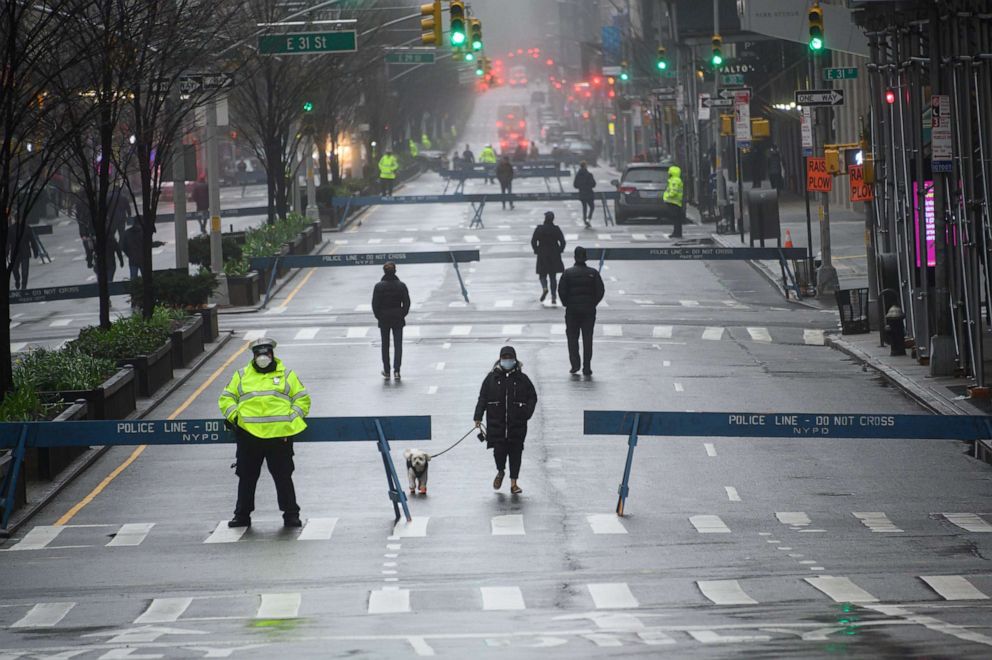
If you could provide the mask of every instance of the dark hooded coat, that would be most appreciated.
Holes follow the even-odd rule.
[[[380,328],[392,328],[405,326],[405,319],[410,310],[410,299],[407,287],[394,273],[386,273],[374,287],[372,302],[372,310]]]
[[[537,257],[536,262],[536,274],[541,275],[547,275],[564,272],[564,267],[561,254],[567,245],[561,228],[553,223],[553,218],[546,218],[543,224],[536,227],[532,237],[531,244],[534,253]]]
[[[536,408],[538,397],[532,382],[522,371],[522,364],[518,361],[516,367],[509,371],[504,371],[497,361],[493,368],[483,381],[475,411],[474,420],[481,421],[485,412],[487,440],[489,446],[497,442],[508,442],[523,443],[527,433],[527,425]],[[516,357],[515,350],[511,347],[505,347],[500,351],[500,356],[509,353]]]

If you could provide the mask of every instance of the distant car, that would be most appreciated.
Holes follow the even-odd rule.
[[[546,101],[546,94],[542,91],[533,91],[531,94],[531,104],[544,104]]]
[[[562,147],[562,151],[566,156],[567,160],[576,162],[584,160],[591,166],[595,166],[597,161],[595,148],[590,143],[579,140],[567,140]]]
[[[614,205],[615,222],[621,224],[639,219],[643,222],[660,222],[674,220],[671,207],[663,202],[663,196],[667,187],[668,171],[673,162],[663,162],[661,163],[631,163],[625,168],[620,179],[610,182],[618,188],[619,195]]]

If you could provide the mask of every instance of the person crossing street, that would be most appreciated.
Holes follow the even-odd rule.
[[[566,245],[565,239],[560,227],[554,224],[554,213],[548,210],[544,216],[544,223],[535,228],[531,242],[532,249],[537,257],[536,269],[542,288],[541,303],[545,300],[549,292],[549,277],[552,306],[557,304],[557,276],[565,270],[561,257]]]
[[[570,373],[575,376],[581,367],[583,375],[592,375],[591,362],[593,350],[593,338],[596,316],[596,308],[605,295],[605,287],[599,271],[586,265],[587,253],[585,247],[577,246],[574,251],[575,265],[565,271],[558,286],[558,295],[566,309],[565,316],[566,335],[570,362]],[[579,337],[580,333],[582,337],[582,354],[579,353]]]
[[[218,399],[218,404],[228,427],[234,429],[237,443],[236,470],[239,479],[237,500],[234,516],[228,523],[228,527],[251,527],[251,513],[255,507],[255,491],[264,461],[275,483],[278,505],[282,512],[285,527],[302,527],[292,477],[294,466],[293,438],[306,428],[305,417],[310,413],[311,401],[308,392],[294,371],[287,369],[283,362],[274,356],[275,340],[262,337],[249,344],[253,355],[251,362],[234,373],[231,380]]]
[[[594,190],[596,183],[592,174],[587,170],[587,161],[582,161],[573,181],[573,187],[577,189],[580,202],[582,207],[583,217],[583,221],[586,228],[591,228],[590,220],[591,221],[595,206],[595,199]]]
[[[390,334],[392,334],[394,346],[394,354],[392,366],[394,380],[400,380],[401,373],[403,330],[405,319],[410,309],[410,299],[407,287],[396,275],[396,264],[388,261],[383,267],[384,275],[374,287],[372,301],[372,311],[377,320],[381,335],[381,354],[383,367],[382,374],[383,378],[388,380],[390,372]]]

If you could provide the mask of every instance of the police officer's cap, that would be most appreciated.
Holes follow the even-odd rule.
[[[277,343],[274,339],[263,337],[251,342],[250,347],[253,352],[254,352],[267,347],[272,351],[276,347]]]

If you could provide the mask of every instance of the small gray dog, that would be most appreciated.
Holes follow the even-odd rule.
[[[409,481],[410,494],[416,493],[419,485],[419,493],[423,495],[427,494],[428,469],[429,467],[430,455],[426,452],[415,448],[413,449],[406,449],[404,453]]]

